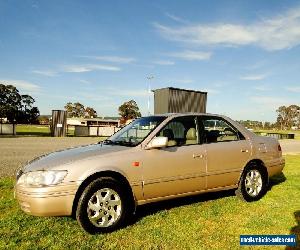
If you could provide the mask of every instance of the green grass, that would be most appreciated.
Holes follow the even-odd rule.
[[[48,125],[36,125],[18,124],[16,127],[16,133],[17,135],[30,136],[51,136],[50,126]],[[67,136],[74,136],[74,127],[70,127],[67,131]]]
[[[32,125],[18,124],[16,127],[16,134],[19,135],[27,135],[44,136],[50,136],[50,127],[47,125]]]
[[[92,248],[105,249],[188,249],[239,249],[239,234],[289,234],[296,231],[299,239],[300,225],[300,183],[299,179],[300,173],[300,156],[286,156],[285,180],[282,175],[272,179],[272,188],[259,202],[245,203],[234,196],[232,191],[207,194],[148,205],[139,207],[134,221],[127,227],[112,233],[103,235],[89,235],[82,231],[74,219],[67,217],[36,217],[27,215],[22,212],[13,196],[13,188],[14,182],[12,178],[0,178],[0,249],[11,249],[15,248],[22,249],[42,249],[47,248],[60,249],[77,248],[88,249]],[[278,247],[265,247],[265,249],[278,249]],[[263,247],[255,247],[252,249],[260,249]]]

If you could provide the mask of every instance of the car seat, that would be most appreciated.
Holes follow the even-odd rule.
[[[185,143],[186,145],[197,144],[197,135],[196,130],[195,128],[191,128],[187,131],[186,136],[186,143]]]

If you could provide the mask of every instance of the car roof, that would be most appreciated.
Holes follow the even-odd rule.
[[[191,115],[200,116],[198,115],[205,116],[213,116],[224,117],[226,116],[216,114],[206,113],[202,113],[190,112],[187,112],[183,113],[172,113],[156,114],[151,116],[156,116],[171,117],[175,117],[184,116]]]

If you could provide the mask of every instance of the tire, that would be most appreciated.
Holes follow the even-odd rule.
[[[252,163],[252,164],[245,168],[241,177],[238,188],[236,191],[236,195],[240,198],[245,201],[250,202],[256,201],[262,198],[265,194],[267,190],[268,182],[268,178],[267,171],[261,167],[261,166],[254,163]]]
[[[101,177],[91,182],[84,190],[78,202],[76,213],[76,218],[81,227],[87,232],[91,234],[111,232],[121,227],[129,216],[132,210],[131,207],[130,199],[128,199],[129,192],[116,179],[109,177]]]

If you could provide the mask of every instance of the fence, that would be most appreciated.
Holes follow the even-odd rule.
[[[115,127],[111,127],[89,126],[85,126],[75,125],[75,129],[74,134],[76,136],[110,136],[112,135],[120,129],[120,128]]]
[[[1,124],[0,122],[0,135],[16,135],[16,124],[7,124],[9,123]]]
[[[295,139],[295,134],[291,133],[280,133],[264,132],[258,132],[257,134],[262,136],[266,136],[271,137],[278,139]]]

